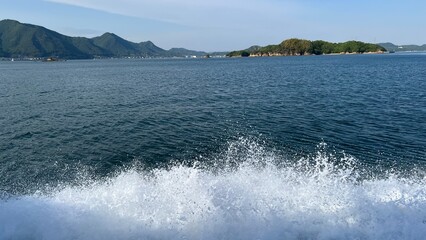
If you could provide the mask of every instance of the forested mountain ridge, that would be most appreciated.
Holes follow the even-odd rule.
[[[43,58],[52,57],[66,59],[82,59],[112,57],[183,57],[188,55],[205,56],[206,52],[193,51],[185,49],[181,49],[177,52],[175,49],[165,50],[157,46],[150,41],[135,43],[126,40],[112,33],[106,33],[98,37],[91,38],[79,37],[69,37],[43,27],[29,24],[24,24],[14,20],[2,20],[0,23],[0,57],[7,58]]]

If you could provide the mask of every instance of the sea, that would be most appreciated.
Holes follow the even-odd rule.
[[[0,240],[11,240],[198,239],[426,239],[426,53],[397,53],[391,54],[246,58],[168,59],[116,59],[46,62],[0,61]]]

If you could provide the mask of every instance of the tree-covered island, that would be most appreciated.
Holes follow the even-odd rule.
[[[244,50],[234,51],[227,54],[228,57],[237,57],[260,56],[286,56],[309,55],[336,54],[365,53],[381,53],[386,52],[386,49],[379,45],[357,41],[349,41],[341,43],[333,43],[321,40],[311,41],[303,39],[291,38],[284,41],[277,45],[269,45],[264,47],[254,46]]]

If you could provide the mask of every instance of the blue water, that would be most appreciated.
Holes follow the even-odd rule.
[[[426,234],[426,113],[426,54],[387,54],[383,55],[317,56],[265,58],[165,60],[100,60],[45,63],[35,62],[0,62],[0,239],[308,239],[422,239]]]

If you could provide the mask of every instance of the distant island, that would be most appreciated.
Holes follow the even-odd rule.
[[[426,51],[426,44],[420,45],[397,45],[387,42],[389,43],[381,43],[377,44],[387,49],[388,51],[393,52],[413,52],[422,51]]]
[[[320,40],[315,41],[311,41],[303,39],[291,38],[284,41],[277,45],[269,45],[264,47],[254,46],[244,50],[234,51],[227,54],[227,56],[232,57],[264,56],[285,56],[308,55],[337,54],[367,53],[383,53],[387,51],[384,47],[376,44],[366,43],[358,41],[349,41],[342,43],[333,43]]]
[[[138,58],[167,57],[196,57],[207,56],[206,52],[188,50],[183,48],[173,48],[169,50],[165,50],[157,46],[150,41],[135,43],[126,40],[112,33],[106,33],[98,37],[91,38],[79,37],[69,37],[43,27],[29,24],[24,24],[14,20],[2,20],[0,23],[0,58],[28,59],[45,60],[49,58],[53,59],[82,59],[105,58],[125,58],[123,57]]]

